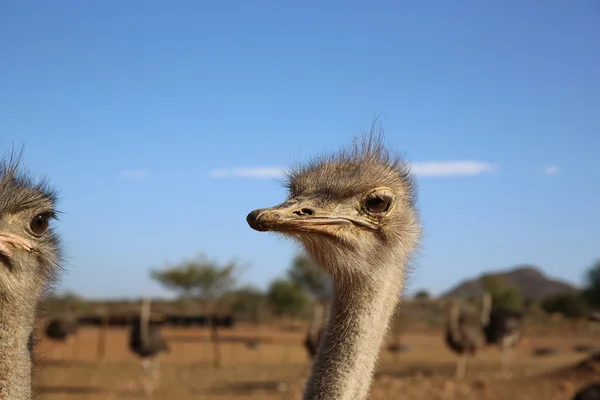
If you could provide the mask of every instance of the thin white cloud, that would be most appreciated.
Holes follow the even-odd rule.
[[[278,178],[283,176],[284,171],[282,168],[274,166],[265,166],[261,167],[252,167],[230,168],[225,168],[213,169],[210,175],[214,178],[243,177],[248,178]]]
[[[455,177],[453,176],[475,176],[488,173],[492,173],[498,170],[499,166],[496,164],[486,162],[474,161],[430,161],[426,162],[415,162],[411,164],[411,169],[415,175],[420,176]]]
[[[139,180],[146,179],[148,176],[148,171],[144,169],[132,169],[130,170],[121,170],[119,173],[119,177],[123,179],[130,179]]]
[[[548,176],[553,176],[559,173],[559,166],[555,165],[549,165],[544,167],[544,174]]]
[[[497,171],[499,166],[491,163],[475,161],[432,161],[428,162],[416,162],[411,164],[411,168],[414,174],[418,176],[435,176],[442,177],[465,176],[474,176]],[[275,166],[262,166],[260,167],[220,168],[211,170],[210,176],[214,178],[230,178],[234,177],[253,178],[279,178],[283,176],[285,169]]]

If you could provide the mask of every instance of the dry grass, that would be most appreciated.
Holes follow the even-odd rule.
[[[585,354],[573,352],[573,346],[577,344],[591,344],[595,342],[592,337],[574,334],[524,338],[518,349],[517,361],[512,376],[503,375],[498,368],[498,352],[494,349],[487,350],[470,363],[466,379],[457,382],[453,377],[456,357],[444,347],[441,332],[406,332],[402,337],[402,343],[411,347],[408,352],[393,354],[383,351],[372,393],[374,399],[569,399],[577,388],[595,377],[554,374],[550,377],[545,376],[548,372],[571,365],[584,358]],[[199,329],[167,329],[163,331],[172,348],[171,353],[162,357],[161,385],[152,398],[161,399],[209,399],[230,400],[255,399],[276,400],[299,399],[303,380],[308,375],[309,361],[302,345],[303,331],[285,331],[275,326],[269,327],[240,326],[233,330],[222,332],[222,366],[218,369],[212,368],[213,354],[208,331]],[[37,391],[41,400],[116,399],[144,398],[139,378],[140,366],[138,361],[127,349],[127,331],[123,329],[108,330],[105,361],[96,361],[98,330],[91,328],[83,328],[73,344],[43,342],[40,349],[43,356],[37,378]],[[559,354],[546,357],[535,357],[530,354],[533,347],[547,347],[559,348]],[[247,346],[247,341],[261,337],[262,345],[255,350]]]

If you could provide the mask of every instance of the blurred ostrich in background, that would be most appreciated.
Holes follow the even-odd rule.
[[[77,319],[70,315],[62,315],[60,316],[54,316],[47,321],[44,331],[45,337],[53,341],[62,342],[66,345],[71,346],[71,356],[76,358],[76,335],[78,328]]]
[[[131,350],[141,358],[141,363],[143,371],[143,383],[146,394],[151,394],[159,380],[160,376],[160,364],[159,357],[161,353],[169,351],[169,347],[161,334],[159,327],[152,323],[150,313],[150,308],[151,304],[149,299],[142,299],[140,318],[135,320],[131,329],[129,345]]]
[[[499,346],[501,354],[501,364],[504,370],[510,368],[514,359],[514,351],[521,338],[522,322],[522,314],[504,307],[492,305],[492,297],[489,293],[485,293],[483,297],[482,324],[486,344]]]
[[[573,400],[600,400],[600,383],[593,383],[595,384],[590,384],[584,387],[577,392],[573,398]]]
[[[473,356],[483,347],[484,341],[481,322],[468,315],[461,313],[459,301],[453,299],[449,308],[449,313],[445,337],[446,343],[453,351],[459,354],[456,370],[456,377],[461,380],[465,375],[468,358]],[[484,309],[482,315],[482,319],[487,318],[484,314],[488,311]]]

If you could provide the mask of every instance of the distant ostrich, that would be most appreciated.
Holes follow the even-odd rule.
[[[596,383],[597,384],[590,384],[581,389],[579,392],[577,392],[573,398],[573,400],[600,400],[600,384]]]
[[[359,144],[332,156],[314,159],[305,166],[291,172],[288,176],[289,197],[284,203],[270,208],[253,210],[246,218],[250,227],[258,231],[275,231],[298,240],[321,268],[331,276],[333,285],[333,299],[326,329],[323,334],[304,394],[304,400],[363,400],[368,398],[374,370],[383,341],[400,296],[409,269],[407,265],[419,240],[421,230],[415,205],[415,191],[408,168],[400,160],[390,156],[379,137],[371,134]]]
[[[452,350],[460,355],[457,363],[456,372],[456,377],[462,379],[465,375],[468,358],[473,356],[483,347],[484,341],[483,335],[481,331],[481,327],[480,322],[469,318],[465,315],[461,315],[460,306],[457,300],[453,300],[450,306],[445,339],[447,344]]]
[[[160,353],[169,351],[169,347],[161,334],[159,327],[151,323],[150,318],[150,299],[142,299],[140,318],[135,320],[131,329],[129,345],[131,350],[141,358],[141,363],[144,374],[143,381],[145,391],[148,395],[153,391],[156,383],[159,378],[159,357]]]
[[[588,315],[588,319],[589,321],[600,322],[600,312],[596,311],[590,311]]]
[[[76,353],[73,340],[78,328],[78,324],[76,319],[69,316],[57,316],[50,318],[45,327],[44,333],[47,338],[54,341],[65,342],[73,346],[72,349],[73,356]]]
[[[483,298],[484,304],[482,314],[483,331],[487,345],[499,345],[501,353],[501,363],[504,370],[511,366],[514,356],[514,350],[520,339],[522,327],[522,314],[504,307],[493,306],[492,302],[492,298],[489,293],[485,293]]]
[[[78,329],[78,325],[76,320],[72,318],[64,317],[57,316],[52,318],[48,321],[46,325],[45,332],[46,337],[52,340],[64,341],[76,333]]]
[[[32,398],[32,384],[31,380],[33,347],[36,341],[33,334],[35,320],[40,299],[47,293],[47,289],[56,278],[61,260],[61,247],[59,237],[50,226],[50,221],[57,215],[56,206],[57,195],[43,182],[35,182],[18,170],[18,158],[11,157],[0,162],[0,399],[9,400],[28,400]]]
[[[312,319],[308,330],[306,336],[304,343],[306,349],[310,358],[312,359],[316,356],[321,337],[323,333],[324,327],[323,321],[324,309],[323,305],[319,302],[317,302],[314,307],[314,311]]]

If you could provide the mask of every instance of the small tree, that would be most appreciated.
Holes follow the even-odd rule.
[[[232,290],[235,284],[235,275],[239,272],[240,266],[236,263],[232,261],[222,265],[215,261],[208,259],[205,255],[201,255],[195,259],[188,260],[176,265],[168,266],[160,270],[153,269],[150,273],[151,278],[157,281],[168,289],[177,291],[184,297],[197,297],[209,303],[212,309],[214,302],[226,293]]]
[[[428,300],[430,299],[430,295],[428,291],[426,290],[421,290],[417,292],[414,297],[417,300]]]
[[[185,297],[196,296],[208,304],[211,316],[211,339],[214,351],[214,365],[216,369],[220,366],[220,355],[218,327],[215,323],[215,312],[221,297],[232,290],[235,284],[235,275],[240,268],[234,261],[222,265],[201,255],[195,259],[183,262],[177,265],[165,267],[161,270],[153,270],[149,273],[153,279],[170,289],[178,291]]]
[[[559,313],[567,318],[574,319],[584,318],[588,312],[588,307],[585,301],[579,293],[565,293],[548,297],[542,301],[541,305],[543,310],[549,313]]]
[[[193,292],[197,285],[199,278],[199,272],[197,266],[191,263],[186,263],[173,267],[168,267],[161,270],[150,270],[150,276],[153,280],[157,281],[167,289],[176,291],[180,293],[180,296],[187,298],[192,297]]]
[[[299,286],[288,280],[283,279],[279,279],[272,282],[269,288],[267,296],[269,303],[274,314],[278,316],[289,315],[296,317],[303,315],[306,311],[306,308],[308,304],[308,299],[305,293]]]

